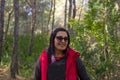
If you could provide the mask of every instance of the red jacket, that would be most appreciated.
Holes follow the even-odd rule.
[[[77,74],[76,61],[76,57],[80,55],[80,53],[73,50],[74,49],[69,48],[67,51],[68,55],[67,53],[66,67],[66,77],[65,75],[66,79],[64,80],[77,80]],[[41,73],[40,77],[41,75],[41,80],[47,80],[47,71],[48,67],[47,69],[48,65],[48,56],[46,50],[44,50],[40,56],[40,61],[41,69]]]

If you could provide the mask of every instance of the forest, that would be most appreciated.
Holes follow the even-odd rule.
[[[43,50],[48,47],[50,34],[55,28],[59,27],[63,27],[69,31],[70,35],[70,47],[71,47],[80,52],[80,57],[84,63],[84,64],[91,79],[92,80],[120,80],[120,0],[0,0],[0,80],[33,80],[34,74],[35,65],[37,60],[39,56],[42,51]]]

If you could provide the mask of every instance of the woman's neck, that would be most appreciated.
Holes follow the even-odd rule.
[[[55,55],[53,56],[57,57],[62,56],[63,52],[59,50],[56,50],[55,53]]]

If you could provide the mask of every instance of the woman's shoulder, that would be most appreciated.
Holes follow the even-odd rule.
[[[72,48],[68,48],[67,50],[69,54],[69,55],[73,55],[80,56],[80,52]]]

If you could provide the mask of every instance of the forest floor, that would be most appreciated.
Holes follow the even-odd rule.
[[[9,75],[10,70],[9,72],[9,67],[1,67],[0,65],[0,80],[33,80],[33,79],[32,75],[29,79],[28,77],[27,79],[21,76],[17,75],[16,78],[17,79],[10,79],[10,73]],[[114,75],[109,79],[104,79],[107,80],[114,80],[112,79],[116,80],[120,80],[120,64],[116,66],[117,71],[115,71]]]
[[[0,80],[6,80],[8,76],[7,72],[6,74],[6,69],[5,69],[2,67],[0,67]]]
[[[0,65],[0,80],[13,80],[15,79],[12,79],[10,78],[9,69],[8,67],[1,67]],[[34,80],[30,78],[28,79],[27,79],[21,76],[17,75],[15,80],[32,80]]]

